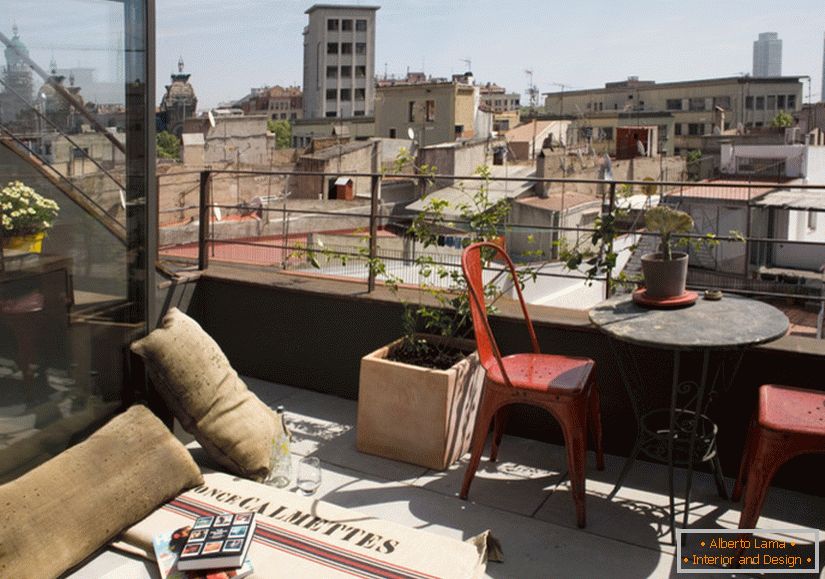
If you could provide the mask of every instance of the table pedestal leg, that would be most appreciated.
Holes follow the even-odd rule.
[[[668,461],[668,480],[669,502],[669,509],[671,536],[671,541],[674,546],[676,541],[675,526],[675,499],[674,476],[674,438],[676,431],[676,411],[679,381],[680,363],[681,358],[680,351],[675,350],[674,355],[669,424],[667,451]]]

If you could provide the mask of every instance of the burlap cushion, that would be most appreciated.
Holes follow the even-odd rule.
[[[143,406],[135,406],[113,419],[83,442],[67,450],[12,482],[0,486],[0,577],[29,578],[54,577],[84,560],[124,529],[143,519],[160,505],[184,490],[203,483],[201,473],[188,452],[159,419]]]
[[[132,344],[131,349],[145,360],[150,375],[157,389],[183,427],[192,434],[214,460],[231,472],[258,481],[264,480],[268,472],[272,441],[281,424],[274,413],[249,390],[234,370],[216,342],[193,320],[174,307],[163,319],[160,327],[144,338]]]

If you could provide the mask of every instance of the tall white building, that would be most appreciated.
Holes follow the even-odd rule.
[[[753,49],[753,77],[774,77],[781,76],[782,62],[782,41],[778,38],[778,34],[774,32],[765,32],[759,34],[758,39],[754,42]]]
[[[375,23],[378,6],[316,4],[305,11],[310,20],[304,30],[303,110],[305,119],[368,117],[373,115],[374,103]]]
[[[823,48],[823,53],[822,76],[822,85],[820,95],[820,101],[825,103],[825,35],[824,33]]]

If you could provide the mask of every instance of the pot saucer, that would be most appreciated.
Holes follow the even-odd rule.
[[[695,303],[698,298],[698,293],[691,291],[685,291],[682,295],[673,297],[660,298],[648,296],[646,288],[639,288],[632,293],[632,298],[635,303],[643,307],[665,309],[685,307],[689,306]]]

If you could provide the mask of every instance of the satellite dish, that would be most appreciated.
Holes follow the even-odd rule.
[[[221,221],[222,217],[222,215],[220,207],[215,206],[213,209],[213,213],[216,220],[217,221]]]
[[[215,128],[216,124],[215,116],[211,110],[209,110],[208,113],[208,117],[209,123],[211,128]]]
[[[125,192],[121,189],[119,189],[120,204],[125,211],[126,208],[126,201]]]
[[[414,130],[410,127],[408,127],[407,132],[408,138],[411,140],[415,140],[415,135]]]

